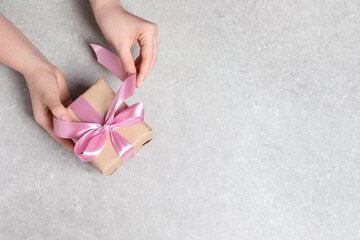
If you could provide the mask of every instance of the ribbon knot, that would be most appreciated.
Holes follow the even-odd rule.
[[[111,125],[105,124],[104,123],[103,128],[104,130],[108,132],[112,130],[112,129]]]
[[[79,140],[75,143],[74,153],[83,161],[91,161],[99,155],[105,146],[109,135],[112,144],[115,150],[122,161],[124,163],[133,157],[135,153],[133,145],[125,138],[115,131],[122,127],[139,123],[144,120],[144,108],[143,103],[137,103],[129,107],[123,108],[117,115],[115,114],[120,107],[124,100],[131,96],[135,93],[135,88],[136,74],[126,77],[123,84],[118,91],[106,115],[105,120],[96,112],[82,95],[69,106],[82,122],[67,122],[54,118],[54,131],[55,135],[64,138],[75,138]],[[98,62],[103,65],[121,79],[127,76],[118,57],[109,51],[97,45],[91,44],[98,58]]]

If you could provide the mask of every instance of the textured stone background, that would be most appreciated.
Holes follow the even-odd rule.
[[[29,94],[22,76],[4,66],[0,65],[0,132],[0,171],[0,239],[219,239],[223,240],[254,239],[360,239],[360,30],[360,2],[355,0],[298,1],[232,0],[170,1],[159,0],[139,1],[125,0],[124,4],[127,10],[159,24],[159,61],[149,77],[130,102],[144,101],[146,105],[146,120],[153,128],[154,140],[131,161],[110,177],[101,176],[90,164],[83,163],[49,137],[33,120]],[[88,43],[93,42],[109,47],[99,31],[87,0],[35,0],[31,1],[1,0],[0,9],[65,74],[74,99],[100,77],[107,79],[115,90],[121,84],[112,74],[96,63]]]

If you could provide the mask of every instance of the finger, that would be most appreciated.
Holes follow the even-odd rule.
[[[58,84],[60,95],[60,101],[67,107],[72,101],[70,97],[70,93],[67,86],[66,81],[61,71],[57,68],[55,68],[55,71]]]
[[[60,95],[60,100],[62,104],[64,107],[68,107],[73,101],[70,97],[70,94],[67,86],[65,82],[65,86],[63,87],[62,88],[60,84],[59,83]]]
[[[139,44],[141,49],[140,52],[142,59],[140,67],[140,71],[138,75],[136,83],[138,88],[139,87],[140,87],[142,82],[144,81],[148,74],[150,70],[152,61],[153,60],[154,50],[154,43],[153,45],[154,40],[152,36],[151,38],[145,38],[142,40],[140,40],[140,44]]]
[[[70,98],[68,100],[67,98],[64,102],[63,100],[62,102],[65,107],[67,107],[74,101]]]
[[[52,138],[53,138],[59,143],[71,151],[74,152],[74,147],[75,143],[72,140],[68,139],[64,139],[56,136],[53,132],[53,130],[50,130],[45,128],[45,129]]]
[[[58,119],[66,121],[70,121],[72,120],[69,113],[65,107],[62,104],[58,95],[59,94],[53,93],[49,93],[47,97],[44,100],[44,104],[46,104],[49,108],[52,114]]]
[[[58,137],[54,134],[53,127],[53,119],[51,114],[49,113],[47,113],[47,115],[43,117],[43,119],[40,124],[47,132],[49,135],[62,145],[66,147],[68,149],[73,152],[74,150],[74,143],[73,141],[69,139],[65,139]]]
[[[121,49],[117,49],[121,61],[124,69],[127,74],[130,75],[136,73],[136,69],[135,66],[134,61],[131,54],[131,49],[129,48],[130,47],[125,45],[121,47],[119,48]]]
[[[136,73],[138,74],[140,70],[141,61],[142,59],[140,54],[136,59],[135,61]]]
[[[154,54],[152,64],[149,72],[149,74],[151,70],[155,64],[157,60],[157,55],[158,51],[157,42],[158,41],[157,38],[158,40],[157,31],[154,38]]]

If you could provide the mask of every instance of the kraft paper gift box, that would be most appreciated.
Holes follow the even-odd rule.
[[[111,88],[105,81],[104,79],[100,78],[85,92],[82,95],[100,116],[104,119],[111,104],[115,96],[115,92]],[[115,150],[108,133],[106,143],[104,148],[98,156],[93,160],[91,162],[103,175],[111,175],[123,164]],[[139,151],[148,143],[152,140],[152,134],[151,129],[144,121],[134,125],[126,126],[117,129],[116,132],[117,132],[128,140],[134,147],[135,153]],[[71,117],[73,122],[80,122],[79,118],[76,115],[70,108],[71,104],[67,109]],[[120,111],[127,105],[122,103]],[[76,143],[76,138],[72,140]]]

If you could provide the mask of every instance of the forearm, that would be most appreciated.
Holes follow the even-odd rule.
[[[89,1],[91,4],[92,8],[94,12],[95,14],[97,10],[101,8],[109,6],[118,5],[122,6],[120,0],[89,0]]]
[[[0,62],[21,73],[24,75],[39,68],[50,64],[46,58],[27,38],[23,33],[19,30],[7,19],[0,12]]]

